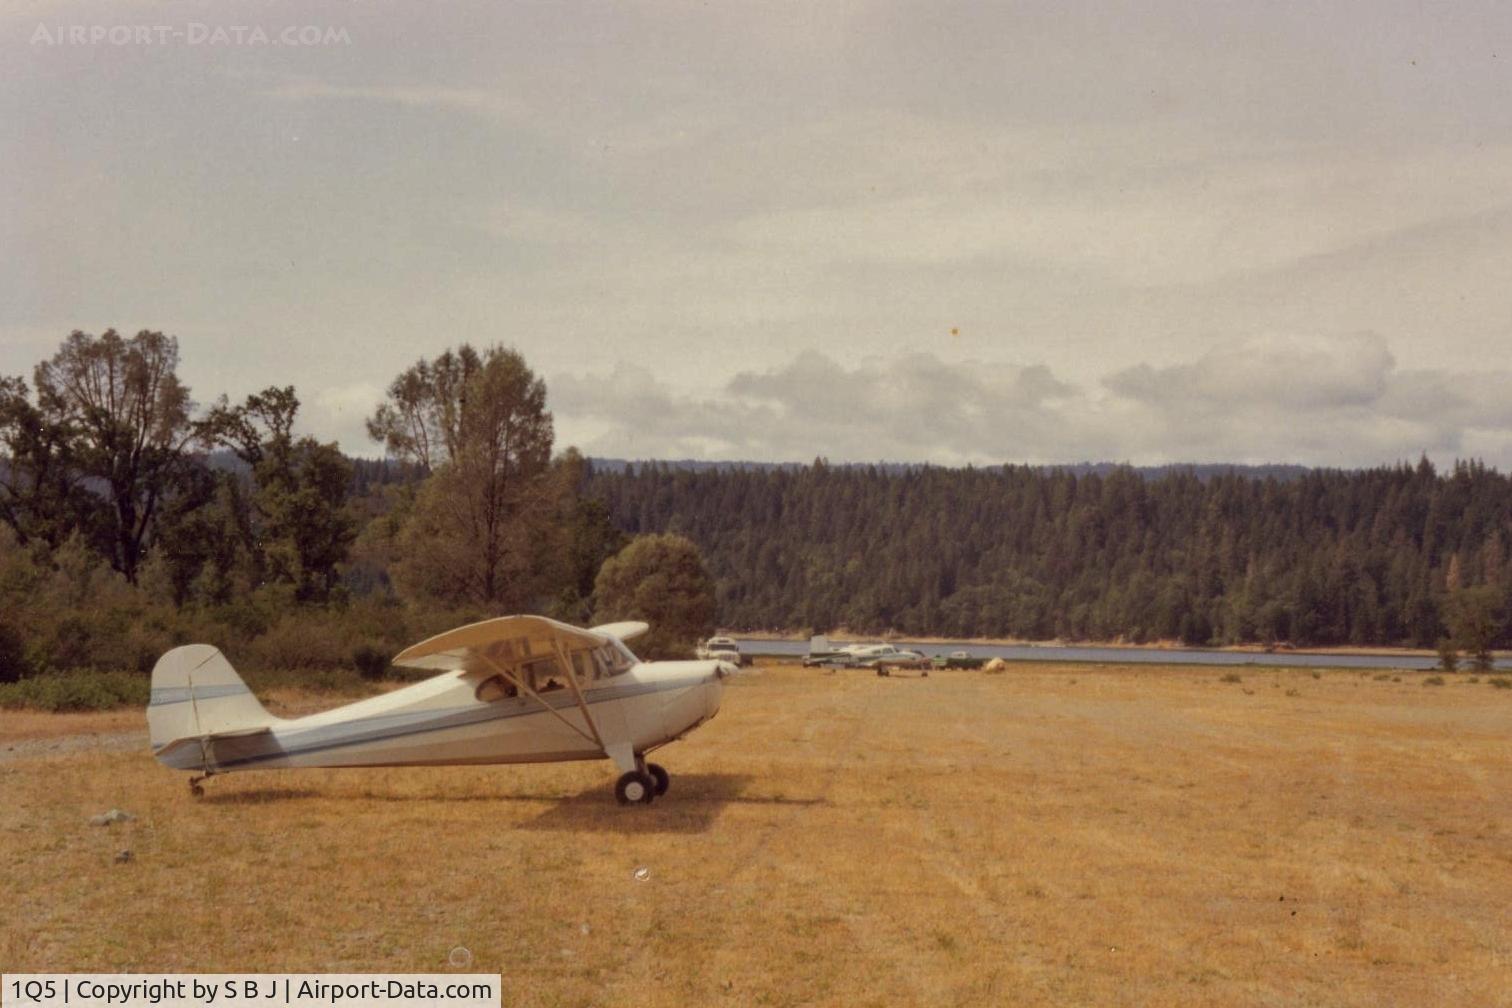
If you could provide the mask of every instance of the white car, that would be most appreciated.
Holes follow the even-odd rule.
[[[712,660],[725,661],[738,666],[746,663],[737,643],[733,639],[726,636],[713,636],[703,643],[696,650],[696,657],[702,660]]]

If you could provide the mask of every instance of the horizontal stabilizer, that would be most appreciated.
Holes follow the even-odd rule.
[[[219,733],[213,735],[184,737],[174,740],[155,750],[155,756],[162,762],[174,765],[182,761],[176,756],[182,749],[200,750],[204,746],[213,744],[218,741],[244,738],[271,733],[271,725],[259,728]]]

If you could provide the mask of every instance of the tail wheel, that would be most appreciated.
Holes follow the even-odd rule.
[[[654,783],[649,775],[638,771],[632,771],[620,776],[615,788],[616,798],[620,805],[641,804],[650,804],[655,794]]]
[[[647,763],[646,768],[647,772],[652,780],[654,795],[658,797],[663,795],[668,791],[670,780],[670,775],[661,765],[654,763]]]

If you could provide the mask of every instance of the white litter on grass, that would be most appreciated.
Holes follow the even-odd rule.
[[[113,823],[131,821],[137,817],[117,808],[113,808],[105,813],[91,817],[89,821],[92,826],[108,826]]]
[[[651,875],[650,870],[646,867],[642,866],[635,869],[631,876],[636,880],[643,882],[649,880]]]

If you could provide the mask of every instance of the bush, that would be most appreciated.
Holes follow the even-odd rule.
[[[1219,681],[1225,683],[1238,683],[1242,682],[1241,676],[1236,673],[1228,673],[1220,677]]]
[[[1512,689],[1512,680],[1506,677],[1498,676],[1489,678],[1487,681],[1493,688],[1502,689]]]
[[[35,676],[11,683],[0,684],[0,708],[28,708],[53,712],[70,711],[104,710],[127,706],[146,706],[150,693],[150,681],[143,676],[121,671],[76,670],[72,672]]]
[[[27,677],[33,670],[21,634],[0,620],[0,683],[12,683]]]
[[[251,663],[265,669],[296,669],[347,666],[352,654],[353,642],[350,628],[343,623],[339,611],[313,610],[288,613],[265,633],[249,643]]]
[[[1423,686],[1441,686],[1445,684],[1445,681],[1443,677],[1438,675],[1427,677],[1423,680]]]
[[[352,653],[352,663],[365,680],[378,680],[384,678],[389,668],[389,660],[385,653],[369,644],[360,644]]]
[[[275,689],[294,689],[308,692],[359,697],[373,695],[378,692],[369,681],[363,679],[350,667],[338,667],[259,670],[249,672],[243,677],[254,694],[262,696]]]

